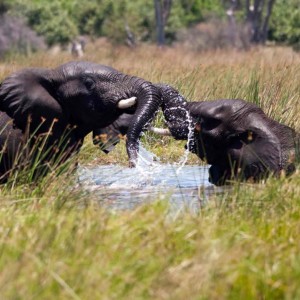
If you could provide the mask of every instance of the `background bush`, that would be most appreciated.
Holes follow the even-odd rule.
[[[23,19],[19,19],[5,14],[3,14],[0,19],[0,57],[8,54],[12,52],[20,52],[24,54],[28,54],[38,49],[45,49],[46,45],[43,38],[38,36],[35,31],[28,27]]]
[[[77,0],[29,0],[25,1],[19,0],[0,0],[0,14],[5,12],[23,18],[31,29],[44,38],[48,45],[61,44],[67,44],[79,35],[87,35],[95,38],[100,37],[106,37],[115,43],[125,43],[129,36],[136,42],[155,42],[155,17],[153,0],[121,0],[117,1],[109,0],[89,0],[85,1]],[[210,20],[218,20],[219,24],[227,21],[226,11],[233,1],[225,0],[178,0],[172,2],[172,8],[165,27],[166,42],[170,44],[177,40],[178,32],[194,28],[196,24]],[[300,5],[298,0],[276,0],[271,17],[268,39],[273,41],[292,45],[299,45],[300,35]],[[236,18],[242,27],[246,19],[245,0],[238,0],[236,10]],[[200,43],[205,44],[206,36]],[[223,29],[219,34],[224,35]]]
[[[270,30],[270,39],[279,42],[288,44],[293,45],[300,50],[300,1],[296,0],[291,0],[287,1],[283,0],[277,0],[272,16]]]

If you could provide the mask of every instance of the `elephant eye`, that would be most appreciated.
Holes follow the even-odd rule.
[[[240,135],[240,137],[241,141],[246,144],[249,144],[253,142],[256,136],[253,132],[253,131],[248,130],[244,132]]]
[[[248,144],[252,143],[255,139],[256,136],[252,131],[248,130],[247,131],[239,133],[230,134],[226,139],[227,144],[239,146],[242,146],[242,144]]]
[[[88,77],[86,78],[85,79],[85,86],[86,86],[88,90],[93,90],[95,88],[95,84],[96,84],[94,80],[92,78]]]
[[[221,124],[221,120],[213,118],[206,118],[202,120],[201,124],[201,128],[205,130],[211,130],[217,127]]]

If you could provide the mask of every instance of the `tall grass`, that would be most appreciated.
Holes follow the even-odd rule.
[[[300,274],[300,245],[298,241],[300,230],[300,176],[298,171],[289,178],[270,179],[263,183],[253,185],[237,183],[229,190],[221,194],[212,195],[208,203],[197,216],[186,213],[174,217],[169,215],[167,203],[163,202],[142,205],[131,211],[114,212],[105,210],[94,194],[80,190],[76,183],[76,174],[65,172],[58,177],[54,171],[36,184],[3,185],[0,190],[0,299],[296,299],[300,298],[299,278]],[[225,52],[221,51],[202,53],[187,52],[182,49],[157,49],[151,46],[144,46],[138,49],[116,48],[102,41],[89,46],[85,59],[113,66],[123,72],[143,77],[154,82],[166,82],[176,87],[190,100],[206,100],[220,98],[242,98],[260,105],[268,115],[299,130],[300,56],[289,49],[258,48],[247,52]],[[43,53],[30,58],[18,58],[0,64],[0,80],[12,72],[25,67],[53,67],[72,59],[67,53],[54,58]],[[124,143],[108,156],[92,145],[92,139],[88,136],[79,157],[80,164],[127,163]],[[167,138],[158,138],[150,134],[144,138],[148,148],[167,161],[175,161],[183,154],[183,143]],[[195,157],[188,162],[199,163]],[[163,119],[159,118],[158,125],[162,125]]]

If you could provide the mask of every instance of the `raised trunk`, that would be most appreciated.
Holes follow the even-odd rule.
[[[139,146],[139,139],[142,133],[143,129],[147,128],[155,116],[160,106],[161,101],[158,89],[153,85],[149,82],[141,81],[141,79],[134,77],[130,79],[130,86],[133,86],[134,92],[137,98],[137,106],[127,133],[127,139],[126,143],[127,151],[129,158],[129,166],[133,168],[136,164]]]
[[[165,119],[167,125],[172,135],[175,139],[182,140],[188,140],[189,136],[192,126],[192,120],[189,114],[188,104],[184,97],[176,90],[170,86],[162,84],[158,84],[156,85],[160,90],[162,102],[161,106]]]

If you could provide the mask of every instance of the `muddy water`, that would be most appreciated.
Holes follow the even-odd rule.
[[[186,165],[181,162],[177,164],[163,164],[158,161],[156,157],[143,148],[141,148],[137,167],[132,169],[123,166],[115,165],[103,165],[89,168],[83,167],[79,168],[79,182],[84,188],[93,192],[102,204],[113,209],[131,209],[142,203],[159,199],[166,199],[176,211],[186,209],[197,212],[201,206],[205,204],[206,199],[212,189],[212,185],[208,181],[208,167]]]

